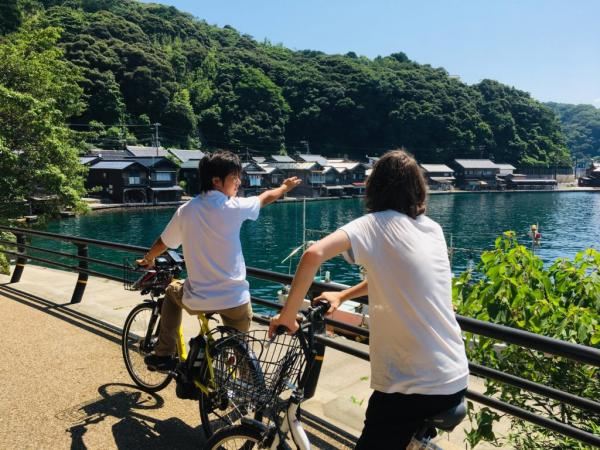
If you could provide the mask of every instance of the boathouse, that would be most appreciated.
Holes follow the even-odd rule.
[[[161,157],[153,158],[130,158],[143,165],[146,169],[148,180],[148,202],[155,203],[172,202],[181,200],[183,189],[176,184],[176,176],[178,168],[176,164],[165,157]]]
[[[131,159],[127,160],[99,160],[90,166],[85,184],[86,189],[93,191],[102,198],[115,203],[146,203],[148,200],[147,192],[148,180],[147,170],[145,166],[137,161]]]
[[[431,190],[450,190],[454,187],[454,183],[456,179],[454,175],[454,170],[443,164],[420,164],[422,171]]]
[[[463,189],[470,190],[484,190],[496,187],[497,182],[496,177],[500,171],[499,166],[489,159],[456,159],[450,164],[455,172],[457,186]]]
[[[584,177],[580,177],[578,181],[579,186],[583,186],[600,187],[600,162],[591,162],[590,167],[586,170],[586,174]]]

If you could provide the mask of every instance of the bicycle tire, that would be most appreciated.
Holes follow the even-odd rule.
[[[218,391],[208,394],[201,392],[199,402],[199,409],[201,422],[206,438],[212,436],[215,431],[223,428],[235,425],[243,417],[253,411],[246,405],[235,405],[230,402],[227,393]],[[214,368],[219,365],[219,360],[227,359],[232,353],[246,355],[241,359],[249,364],[242,366],[237,366],[237,370],[246,371],[250,374],[251,379],[258,380],[262,379],[262,372],[259,364],[253,356],[249,354],[248,348],[244,342],[235,338],[235,336],[226,336],[214,342],[213,346],[215,353],[212,358]],[[263,412],[256,409],[253,413],[253,418],[258,421],[262,420]],[[206,358],[201,368],[201,373],[206,374],[208,370],[206,366],[207,363]]]
[[[228,450],[232,449],[239,450],[247,450],[264,448],[260,443],[262,439],[262,434],[264,430],[256,426],[245,424],[239,424],[222,428],[214,433],[206,442],[203,448],[206,450]]]
[[[172,375],[148,370],[144,361],[144,357],[150,353],[158,341],[159,325],[156,317],[152,317],[152,313],[155,305],[149,301],[138,305],[132,309],[125,321],[122,334],[122,352],[126,368],[128,372],[135,384],[144,390],[150,392],[157,392],[165,388],[171,381]],[[151,342],[144,346],[145,340],[149,330]]]

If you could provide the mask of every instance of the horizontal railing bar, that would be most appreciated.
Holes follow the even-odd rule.
[[[103,265],[123,270],[123,265],[110,262],[93,258],[80,256],[76,254],[71,254],[48,249],[40,247],[33,246],[26,244],[19,244],[10,242],[13,246],[17,246],[22,247],[28,249],[35,250],[59,256],[68,257],[76,259],[81,261],[85,261]],[[0,240],[0,244],[9,242],[10,241],[6,241]],[[22,255],[25,256],[25,254]]]
[[[467,390],[466,397],[476,402],[493,408],[497,410],[525,420],[542,427],[559,433],[594,446],[600,447],[600,436],[596,435],[560,422],[537,415],[534,413],[510,404],[484,395],[479,393]]]
[[[66,241],[81,244],[95,245],[101,247],[127,251],[144,253],[148,251],[148,247],[136,246],[128,244],[122,244],[105,241],[59,234],[27,229],[3,226],[0,225],[0,230],[28,235],[44,237],[49,239]]]
[[[571,343],[506,326],[492,323],[457,315],[457,319],[460,326],[463,331],[470,332],[495,339],[551,354],[566,357],[573,360],[598,367],[600,367],[600,350],[582,345]]]
[[[471,374],[492,379],[536,393],[571,405],[579,408],[597,413],[600,413],[600,403],[586,398],[581,397],[519,377],[512,375],[474,363],[469,363],[469,369]]]
[[[117,277],[88,269],[82,269],[77,266],[72,266],[43,258],[31,255],[21,254],[17,252],[13,252],[4,250],[3,253],[9,254],[15,256],[20,256],[25,257],[29,259],[37,261],[42,262],[49,265],[53,265],[64,268],[70,271],[79,273],[79,272],[104,278],[123,283],[123,278]]]

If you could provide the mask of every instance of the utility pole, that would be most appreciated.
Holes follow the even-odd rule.
[[[154,138],[156,150],[156,157],[160,156],[159,155],[159,148],[160,144],[159,139],[159,127],[161,124],[157,122],[152,125],[155,127],[155,133]]]

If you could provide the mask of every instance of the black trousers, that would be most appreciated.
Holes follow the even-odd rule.
[[[425,419],[459,404],[463,399],[466,389],[451,395],[432,395],[389,393],[374,391],[371,397],[367,408],[364,428],[356,446],[356,450],[377,450],[381,449],[390,450],[400,449],[404,450],[417,430]]]

